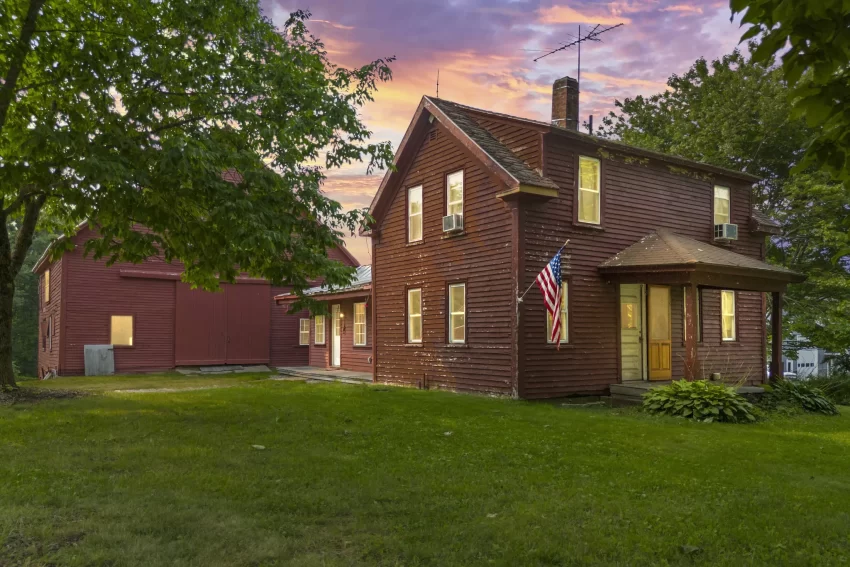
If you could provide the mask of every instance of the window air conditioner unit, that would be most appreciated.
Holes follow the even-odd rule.
[[[714,236],[715,240],[727,241],[738,240],[738,225],[725,223],[723,224],[718,224],[714,226]]]
[[[449,232],[458,231],[463,229],[463,214],[451,214],[443,217],[442,221],[443,225],[443,232]]]

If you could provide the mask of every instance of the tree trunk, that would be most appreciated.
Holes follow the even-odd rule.
[[[15,277],[0,276],[5,281],[0,281],[0,390],[8,389],[17,387],[12,362],[12,322],[13,300],[15,288]],[[7,269],[0,268],[0,273],[12,273]]]

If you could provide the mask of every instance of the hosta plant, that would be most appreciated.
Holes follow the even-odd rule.
[[[839,415],[838,410],[834,404],[821,389],[805,382],[781,380],[767,387],[765,397],[776,405],[788,404],[799,407],[806,411],[814,413],[821,413],[827,415]]]
[[[725,385],[706,381],[690,381],[680,380],[647,392],[643,397],[642,408],[650,414],[675,416],[705,422],[720,422],[749,423],[757,420],[757,411],[754,406],[741,396],[732,388]]]

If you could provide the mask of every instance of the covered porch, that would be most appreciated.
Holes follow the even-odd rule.
[[[731,305],[731,324],[737,326],[737,292],[771,293],[772,356],[770,377],[781,376],[783,295],[788,284],[802,282],[806,277],[781,267],[771,265],[757,259],[665,230],[659,229],[602,263],[598,269],[605,279],[617,285],[619,299],[618,303],[620,376],[622,384],[632,380],[663,381],[683,377],[688,380],[709,378],[700,360],[701,294],[702,290],[720,290],[721,311]],[[682,320],[683,376],[672,376],[673,353],[671,289],[683,289]],[[724,311],[718,314],[721,327],[726,324],[724,320],[730,313]],[[759,340],[760,360],[764,357],[764,338]],[[640,368],[634,368],[633,360],[639,360]],[[762,359],[758,366],[765,366]]]

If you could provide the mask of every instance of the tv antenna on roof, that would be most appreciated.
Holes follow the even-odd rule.
[[[578,37],[574,40],[535,58],[533,61],[536,62],[552,54],[577,46],[578,52],[578,72],[577,81],[580,85],[581,53],[581,44],[587,41],[601,42],[599,35],[622,26],[625,24],[621,23],[603,29],[599,29],[601,25],[597,24],[590,32],[583,36],[581,32],[581,25],[578,26]]]

